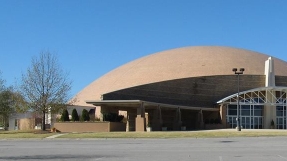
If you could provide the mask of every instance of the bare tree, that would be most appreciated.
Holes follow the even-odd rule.
[[[35,111],[42,113],[42,125],[41,129],[46,131],[45,124],[45,114],[49,111],[55,113],[59,111],[65,104],[68,100],[68,94],[71,88],[71,81],[68,80],[68,75],[64,73],[60,67],[56,56],[52,54],[48,51],[43,51],[45,52],[41,52],[38,58],[37,57],[33,57],[31,66],[27,69],[27,73],[22,75],[22,81],[21,90],[26,99],[30,103],[30,107]]]

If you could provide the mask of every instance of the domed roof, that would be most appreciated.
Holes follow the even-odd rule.
[[[140,85],[163,81],[183,78],[204,76],[223,75],[233,75],[232,68],[245,68],[244,75],[264,75],[265,63],[269,56],[264,54],[247,50],[229,47],[209,46],[200,46],[196,47],[187,47],[174,49],[160,52],[146,56],[130,62],[113,70],[96,80],[86,87],[76,95],[74,105],[89,105],[84,102],[87,100],[100,100],[102,94],[122,89]],[[274,58],[275,75],[287,76],[287,63],[281,60]]]

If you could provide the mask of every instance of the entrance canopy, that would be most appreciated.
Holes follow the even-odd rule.
[[[286,101],[287,97],[286,93],[287,91],[287,87],[279,87],[273,86],[275,87],[262,87],[249,90],[245,91],[239,93],[239,100],[241,105],[245,105],[244,104],[248,105],[252,104],[265,105],[267,104],[272,105],[286,105]],[[220,100],[216,103],[220,104],[237,104],[237,93],[236,93]]]
[[[92,104],[96,106],[111,106],[121,108],[119,109],[124,110],[130,108],[136,108],[142,105],[147,109],[155,109],[159,107],[173,109],[180,109],[193,110],[212,111],[219,111],[219,109],[217,108],[198,107],[187,106],[175,105],[159,103],[152,102],[139,100],[102,100],[98,101],[86,101],[87,104]]]

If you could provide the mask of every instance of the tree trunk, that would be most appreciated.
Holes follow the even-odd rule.
[[[43,111],[42,124],[42,128],[41,126],[42,131],[45,131],[46,130],[45,121],[45,111]]]
[[[7,125],[6,121],[6,117],[4,117],[3,122],[3,126],[4,130],[7,130],[8,129],[6,125]]]

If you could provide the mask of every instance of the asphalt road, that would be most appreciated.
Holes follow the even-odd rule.
[[[67,160],[72,161],[80,161],[84,160],[91,161],[144,161],[148,160],[153,161],[240,161],[282,161],[287,160],[287,137],[248,137],[244,138],[205,138],[198,139],[194,138],[180,139],[91,139],[85,140],[65,139],[23,140],[0,140],[0,161],[7,160],[44,160],[63,161]]]

